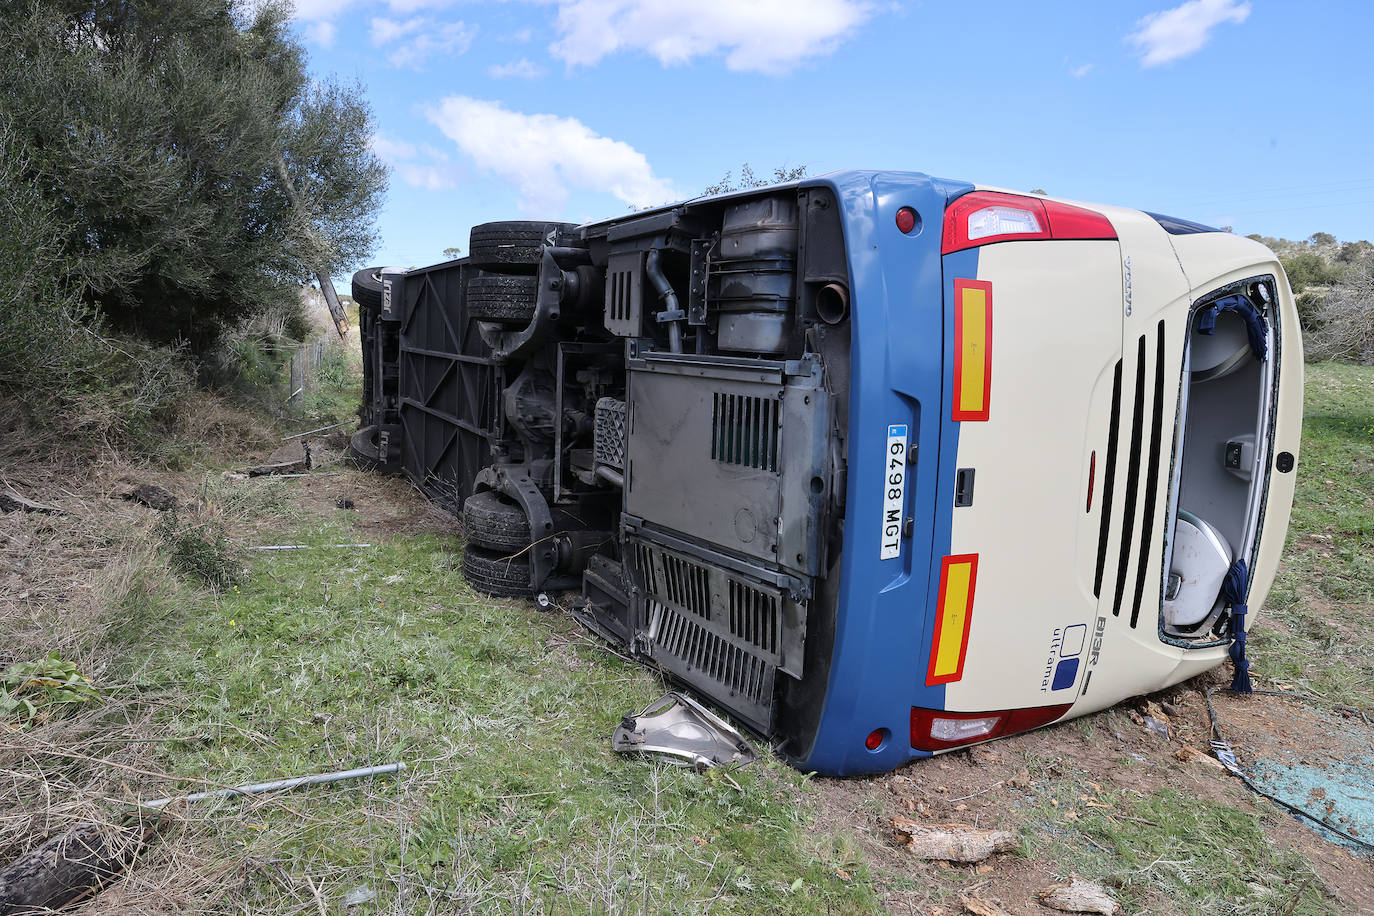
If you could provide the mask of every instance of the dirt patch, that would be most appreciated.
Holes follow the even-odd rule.
[[[1268,838],[1276,848],[1301,851],[1339,902],[1339,912],[1374,913],[1374,862],[1324,840],[1225,772],[1209,757],[1210,724],[1202,691],[1225,681],[1220,672],[1212,672],[1177,688],[1072,722],[915,763],[889,775],[855,780],[816,779],[822,821],[843,825],[854,834],[884,890],[884,905],[893,913],[965,912],[958,899],[958,889],[976,884],[1014,913],[1052,913],[1036,897],[1034,892],[1067,875],[1067,864],[1036,855],[1030,842],[1017,854],[994,856],[980,866],[950,866],[913,860],[899,844],[890,826],[892,816],[1014,830],[1024,839],[1039,831],[1073,833],[1078,822],[1090,815],[1105,816],[1124,828],[1153,826],[1122,810],[1122,798],[1146,798],[1166,790],[1261,814]],[[1288,717],[1286,709],[1233,700],[1228,705],[1250,704],[1237,732],[1258,748],[1260,736],[1285,745],[1318,747],[1323,734],[1319,717]],[[1149,702],[1167,718],[1171,736],[1167,740],[1136,722]],[[1149,909],[1170,913],[1169,901],[1160,898]],[[1225,849],[1228,838],[1217,836],[1217,850]]]

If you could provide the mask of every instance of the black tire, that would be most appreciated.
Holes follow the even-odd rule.
[[[529,324],[533,317],[538,286],[538,278],[532,275],[528,276],[496,275],[475,276],[467,283],[466,311],[469,317],[480,320],[524,326]]]
[[[495,597],[530,597],[534,594],[530,584],[531,572],[527,553],[516,556],[504,551],[495,551],[469,544],[464,549],[462,569],[465,580],[475,591]]]
[[[477,225],[470,232],[469,261],[476,267],[512,274],[532,274],[537,272],[542,246],[550,231],[565,231],[575,228],[574,224],[533,221],[504,221]]]
[[[399,473],[403,470],[400,458],[391,458],[380,454],[377,425],[370,425],[361,429],[350,439],[349,456],[357,467],[366,471],[373,471],[386,474]]]
[[[380,275],[381,267],[369,267],[355,273],[352,278],[351,291],[352,297],[361,310],[366,309],[379,312],[382,308],[384,287]]]
[[[526,549],[531,542],[529,523],[521,507],[504,495],[494,491],[483,491],[467,498],[463,505],[462,515],[468,542],[508,554]]]

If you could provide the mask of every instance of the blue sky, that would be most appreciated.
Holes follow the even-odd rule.
[[[1300,239],[1322,230],[1347,240],[1374,237],[1374,4],[1237,0],[963,3],[800,0],[296,0],[297,26],[317,74],[362,81],[377,114],[377,132],[367,141],[394,169],[386,206],[378,216],[382,243],[374,262],[411,267],[440,260],[446,246],[466,247],[471,225],[496,219],[547,218],[581,222],[695,194],[747,161],[761,175],[778,166],[807,166],[812,175],[843,168],[904,169],[1016,189],[1043,188],[1052,195],[1154,210],[1251,233]]]

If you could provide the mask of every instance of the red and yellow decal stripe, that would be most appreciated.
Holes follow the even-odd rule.
[[[985,421],[989,419],[992,329],[992,289],[990,281],[955,278],[952,421]]]
[[[978,562],[978,554],[944,556],[942,563],[938,597],[937,614],[931,648],[926,684],[930,686],[958,681],[962,676],[968,645]]]

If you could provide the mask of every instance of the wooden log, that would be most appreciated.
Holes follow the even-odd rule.
[[[128,825],[86,822],[50,839],[17,859],[0,871],[0,916],[60,908],[98,891],[119,876],[134,860],[155,831],[153,823],[136,821]]]
[[[1077,877],[1073,877],[1067,882],[1057,883],[1044,888],[1037,892],[1037,896],[1046,906],[1063,912],[1091,914],[1100,914],[1100,916],[1112,916],[1120,912],[1121,906],[1108,895],[1102,887]]]
[[[901,843],[913,854],[923,858],[975,864],[996,853],[1011,851],[1017,846],[1016,836],[1010,831],[982,829],[958,824],[927,825],[895,815],[891,821]]]
[[[66,514],[56,507],[39,503],[8,490],[0,490],[0,512],[12,512],[19,511],[46,514]]]

